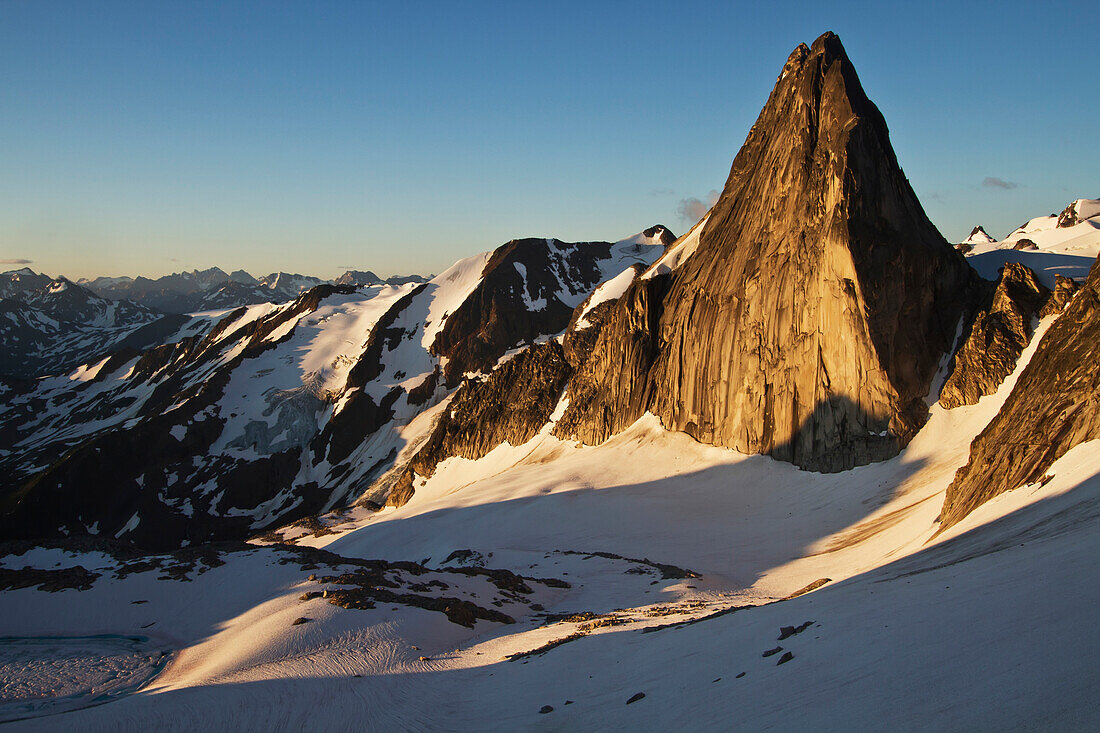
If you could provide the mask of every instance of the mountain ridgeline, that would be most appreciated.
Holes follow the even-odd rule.
[[[597,444],[651,410],[668,428],[686,432],[701,441],[752,453],[766,453],[814,470],[839,470],[894,455],[922,425],[927,410],[924,401],[942,355],[950,349],[959,320],[966,311],[974,276],[929,221],[897,164],[881,114],[866,97],[837,36],[826,33],[809,48],[802,44],[791,54],[770,97],[733,164],[729,178],[702,231],[697,252],[675,273],[636,282],[606,326],[590,361],[575,381],[575,395],[557,433]]]
[[[998,389],[1031,341],[1036,317],[1058,316],[999,416],[974,443],[971,459],[948,492],[944,527],[995,494],[1040,477],[1057,456],[1096,433],[1096,267],[1083,290],[1063,277],[1051,293],[1023,264],[1004,267],[996,284],[982,279],[929,221],[897,162],[884,118],[866,95],[838,38],[829,32],[790,54],[711,211],[682,238],[658,224],[619,242],[567,242],[546,238],[519,239],[460,261],[437,277],[381,280],[371,272],[350,271],[335,284],[316,285],[282,274],[256,281],[245,273],[192,273],[178,276],[187,297],[228,306],[263,288],[289,287],[293,300],[279,304],[260,299],[226,313],[173,320],[154,348],[131,342],[73,372],[35,381],[0,379],[0,539],[101,534],[153,549],[247,537],[354,504],[371,507],[406,504],[448,458],[480,459],[502,443],[519,446],[540,435],[591,445],[602,443],[651,412],[666,427],[704,443],[772,457],[814,471],[837,472],[897,455],[921,428],[937,398],[945,410],[972,404]],[[1033,395],[1043,395],[1061,432],[1049,449],[1040,450]],[[164,289],[133,281],[109,286],[161,295]]]

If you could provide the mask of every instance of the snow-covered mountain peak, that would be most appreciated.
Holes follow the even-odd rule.
[[[987,233],[981,225],[978,225],[973,228],[969,235],[961,244],[976,245],[994,243],[996,240]]]
[[[667,246],[671,244],[676,240],[676,236],[666,227],[660,224],[656,224],[624,240],[620,240],[617,244],[626,243],[644,245],[658,245]]]
[[[1100,199],[1077,199],[1066,207],[1058,217],[1057,226],[1062,228],[1073,226],[1087,220],[1100,217]]]

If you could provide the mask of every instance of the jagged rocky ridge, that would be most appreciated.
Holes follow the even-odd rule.
[[[670,429],[684,431],[702,441],[751,453],[766,453],[810,469],[838,470],[894,455],[926,419],[925,399],[941,356],[951,348],[957,324],[968,308],[976,277],[929,222],[897,163],[882,115],[866,97],[837,36],[826,33],[809,48],[802,44],[791,54],[768,101],[733,164],[728,181],[701,234],[698,251],[673,273],[637,281],[624,296],[596,345],[592,358],[570,383],[570,406],[555,432],[596,444],[631,424],[648,409]]]
[[[341,505],[363,493],[380,474],[390,469],[405,442],[404,425],[446,397],[467,374],[489,373],[506,352],[565,329],[573,312],[597,284],[633,265],[645,268],[664,252],[661,231],[616,243],[566,243],[551,239],[515,240],[492,252],[466,259],[428,284],[365,288],[319,285],[289,304],[242,307],[222,317],[191,318],[153,350],[126,349],[70,374],[31,383],[7,380],[0,384],[0,469],[0,536],[26,538],[86,534],[108,535],[156,550],[224,538],[239,538]]]
[[[970,330],[962,345],[954,355],[952,371],[940,393],[939,403],[949,409],[963,405],[975,404],[982,397],[993,393],[1014,368],[1020,355],[1031,339],[1033,320],[1045,306],[1052,293],[1040,283],[1033,272],[1019,263],[1007,263],[986,307],[976,315],[970,326]]]
[[[959,470],[948,489],[941,517],[941,530],[954,525],[978,506],[1003,492],[1040,481],[1051,464],[1071,448],[1086,441],[1100,438],[1100,371],[1097,367],[1100,339],[1100,264],[1094,264],[1084,285],[1045,334],[1000,411],[972,444],[969,463]]]

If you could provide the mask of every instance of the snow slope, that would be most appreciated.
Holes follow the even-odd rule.
[[[514,624],[479,621],[469,629],[434,611],[384,602],[369,610],[343,609],[302,593],[341,585],[309,580],[309,566],[282,562],[280,550],[225,553],[215,565],[198,563],[185,583],[148,571],[111,577],[115,561],[101,553],[37,550],[3,557],[3,568],[84,566],[105,573],[90,590],[49,593],[29,588],[0,593],[0,633],[20,637],[141,632],[175,651],[167,669],[145,690],[102,706],[12,724],[12,730],[136,728],[258,730],[333,727],[475,730],[630,728],[768,729],[1091,728],[1100,718],[1093,661],[1100,648],[1093,621],[1100,595],[1093,570],[1100,534],[1100,443],[1081,444],[1051,467],[1051,481],[1001,495],[934,540],[935,521],[952,475],[967,459],[969,442],[1000,408],[1054,317],[1043,320],[1012,376],[978,404],[949,411],[933,405],[928,424],[896,459],[835,474],[814,474],[762,456],[745,456],[666,432],[650,415],[602,446],[578,447],[542,433],[524,446],[501,446],[479,461],[449,458],[402,508],[331,516],[329,529],[300,541],[344,556],[418,561],[463,597],[486,602],[495,592],[478,577],[455,575],[456,568],[485,566],[571,583],[569,589],[532,585],[536,606],[499,598]],[[825,578],[820,588],[785,601]],[[559,639],[566,643],[523,657]]]
[[[1034,218],[1012,232],[1003,241],[976,242],[967,255],[968,262],[986,279],[996,280],[998,271],[1008,262],[1019,262],[1036,272],[1041,282],[1049,288],[1054,288],[1056,274],[1079,280],[1084,278],[1100,251],[1100,200],[1079,199],[1068,207],[1077,213],[1078,222],[1070,226],[1059,226],[1059,216],[1053,215]]]

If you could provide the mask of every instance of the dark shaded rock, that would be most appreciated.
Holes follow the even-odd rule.
[[[1063,311],[1080,287],[1074,280],[1060,275],[1055,275],[1056,282],[1054,291],[1039,311],[1039,317],[1044,318],[1050,315],[1059,314]]]
[[[421,384],[409,390],[407,400],[410,405],[420,406],[425,404],[434,394],[438,386],[441,375],[441,371],[438,366],[424,379]]]
[[[658,238],[659,243],[667,247],[676,241],[677,236],[664,226],[660,224],[658,224],[644,230],[642,233],[645,237],[654,238]]]
[[[1029,342],[1032,334],[1032,322],[1052,293],[1040,283],[1033,272],[1019,263],[1007,263],[1004,268],[988,305],[975,316],[968,335],[954,357],[953,369],[940,394],[939,404],[949,409],[963,405],[976,404],[981,397],[995,392],[1004,379],[1014,370],[1020,355]]]
[[[628,705],[638,701],[645,698],[646,696],[644,692],[639,692],[630,697],[626,702]]]
[[[0,590],[12,590],[36,587],[39,591],[55,592],[68,589],[89,590],[100,575],[81,566],[56,569],[39,569],[28,567],[20,570],[0,568]]]
[[[303,625],[301,624],[309,623],[312,619],[304,617],[298,617],[292,622],[292,626]]]
[[[810,627],[815,622],[811,621],[806,621],[797,627],[789,626],[781,627],[779,636],[777,640],[781,641],[799,633]]]
[[[790,600],[815,590],[832,581],[830,578],[819,578],[806,586],[796,591],[781,600]]]
[[[790,661],[794,658],[793,652],[787,651],[779,659],[776,664],[778,666]]]
[[[466,372],[487,372],[507,350],[519,344],[530,343],[540,335],[556,333],[567,327],[574,309],[559,298],[564,287],[577,293],[591,290],[603,278],[597,262],[610,256],[610,242],[569,243],[543,239],[521,239],[511,241],[495,250],[484,268],[481,281],[473,293],[452,313],[448,314],[445,324],[432,345],[432,353],[448,358],[443,374],[449,387],[458,386]],[[527,303],[544,301],[545,305],[538,309],[530,308]]]
[[[1080,222],[1076,209],[1076,202],[1072,202],[1059,214],[1057,222],[1057,227],[1061,228],[1065,228],[1073,226]]]
[[[383,356],[386,351],[392,351],[402,339],[410,334],[406,329],[394,326],[398,317],[406,311],[420,293],[426,289],[427,285],[421,285],[395,302],[375,324],[372,328],[361,356],[349,372],[346,384],[349,388],[361,387],[380,376],[384,367]]]
[[[585,552],[570,550],[558,550],[554,552],[565,555],[583,555],[586,559],[592,557],[598,557],[615,560],[621,560],[650,567],[661,573],[662,579],[676,579],[697,578],[702,577],[693,571],[669,564],[651,561],[647,558],[640,559],[627,557],[613,553],[601,551]]]
[[[430,477],[440,461],[452,456],[479,459],[503,442],[519,446],[534,437],[549,420],[573,368],[565,360],[561,344],[550,341],[524,350],[495,370],[484,380],[467,380],[454,396],[447,412],[434,427],[432,434],[413,458],[388,498],[389,505],[402,506],[412,496],[414,476]]]
[[[964,255],[967,254],[973,250],[973,245],[966,242],[962,242],[954,245],[955,250]]]
[[[506,659],[510,661],[525,659],[534,656],[540,656],[545,654],[552,649],[575,640],[582,638],[587,635],[587,632],[581,631],[576,631],[564,637],[547,642],[532,650],[525,652],[519,652],[507,655]]]
[[[553,712],[554,708],[549,705],[544,705],[539,711],[540,714],[547,714]]]
[[[792,52],[776,86],[734,162],[725,188],[702,231],[697,252],[668,276],[636,281],[620,300],[586,364],[569,385],[570,406],[555,433],[595,444],[628,426],[649,409],[670,429],[684,431],[702,442],[773,456],[813,470],[834,471],[893,456],[926,420],[925,397],[942,355],[951,348],[959,318],[968,308],[977,277],[931,224],[898,166],[882,116],[866,96],[838,38],[830,33]]]
[[[738,674],[737,674],[735,678],[738,679],[744,677],[746,674],[746,672],[742,672]]]
[[[1079,443],[1100,438],[1100,311],[1100,266],[1099,262],[1092,266],[1085,284],[1045,334],[1001,410],[971,445],[969,462],[957,472],[947,492],[940,518],[942,530],[955,524],[981,504],[1006,491],[1041,480],[1055,460]]]
[[[1014,250],[1037,250],[1038,248],[1036,244],[1030,239],[1026,238],[1022,238],[1015,243],[1013,247]]]
[[[779,646],[776,647],[766,651],[762,653],[762,657],[767,657],[772,656],[784,650]]]

